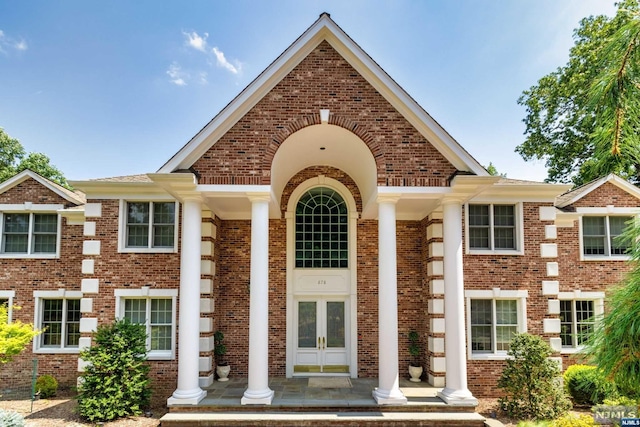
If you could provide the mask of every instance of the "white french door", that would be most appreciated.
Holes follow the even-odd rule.
[[[295,349],[294,364],[294,374],[298,374],[349,373],[348,335],[349,320],[347,297],[327,297],[307,298],[296,298],[294,312],[295,325],[294,329],[295,333],[294,342]]]

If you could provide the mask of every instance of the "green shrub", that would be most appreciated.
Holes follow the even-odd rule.
[[[21,427],[25,426],[25,422],[24,417],[16,412],[0,409],[0,426],[7,427]]]
[[[594,421],[593,416],[581,414],[581,415],[566,414],[550,423],[549,427],[588,427],[597,425]]]
[[[516,335],[510,343],[509,358],[498,382],[498,387],[502,388],[505,395],[499,399],[500,408],[510,417],[522,420],[535,419],[553,419],[567,412],[571,405],[570,401],[560,385],[560,369],[557,363],[549,358],[552,353],[552,348],[540,337],[524,333]]]
[[[53,376],[49,375],[43,375],[38,377],[36,381],[36,390],[41,398],[48,398],[56,395],[58,387],[58,382]]]
[[[594,366],[577,364],[569,367],[565,372],[563,377],[565,390],[569,393],[575,403],[579,405],[594,405],[602,402],[605,398],[615,396],[616,392],[615,386],[607,380],[602,372]]]
[[[116,321],[111,325],[99,327],[94,337],[95,345],[81,352],[80,357],[89,363],[81,377],[78,399],[78,410],[80,415],[92,422],[112,420],[131,415],[140,415],[149,404],[150,396],[148,373],[150,367],[145,363],[146,355],[146,333],[144,325],[134,324],[125,319]]]

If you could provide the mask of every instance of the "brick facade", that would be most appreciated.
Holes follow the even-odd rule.
[[[154,177],[79,183],[88,189],[86,205],[63,196],[31,178],[0,192],[0,205],[53,204],[63,205],[60,256],[55,258],[1,258],[0,291],[15,291],[13,303],[22,307],[12,318],[34,323],[34,291],[79,291],[91,306],[82,313],[83,320],[95,320],[99,326],[110,323],[117,317],[115,290],[181,290],[181,238],[177,238],[177,251],[129,252],[119,250],[121,203],[133,201],[188,197],[200,191],[202,211],[201,254],[200,306],[187,307],[200,313],[199,379],[206,381],[214,375],[212,337],[217,329],[224,333],[232,376],[248,376],[251,244],[251,209],[248,194],[271,185],[271,164],[280,146],[297,131],[321,124],[319,109],[330,109],[328,124],[346,129],[366,144],[376,165],[376,175],[366,181],[354,174],[329,164],[300,165],[279,191],[269,188],[270,195],[281,191],[280,199],[271,201],[268,262],[269,376],[284,376],[287,372],[287,250],[288,204],[297,187],[309,179],[322,175],[343,185],[355,201],[355,258],[348,263],[356,272],[356,289],[357,377],[377,377],[379,368],[378,285],[378,225],[375,194],[367,194],[363,188],[390,188],[410,200],[399,198],[397,210],[407,215],[396,221],[399,374],[406,377],[409,361],[407,333],[413,328],[419,333],[425,380],[444,386],[445,335],[444,272],[443,202],[449,194],[452,176],[475,175],[468,170],[457,170],[454,162],[437,149],[436,141],[427,138],[377,90],[326,39],[317,46],[189,166],[200,186],[188,187],[183,179],[175,188],[166,183],[175,178],[178,183],[188,168],[171,171],[163,180],[154,181]],[[465,291],[526,291],[526,330],[556,343],[560,335],[544,327],[560,319],[549,310],[563,292],[604,292],[630,269],[624,261],[581,260],[579,221],[582,208],[639,209],[639,195],[612,182],[606,182],[561,209],[554,208],[554,199],[565,189],[522,182],[490,188],[497,201],[522,206],[523,254],[463,253]],[[53,374],[63,386],[75,385],[78,374],[77,354],[32,354],[31,348],[0,372],[0,385],[26,375],[22,366],[34,357],[40,361],[40,374]],[[496,396],[496,383],[503,366],[502,360],[478,360],[465,354],[469,388],[475,396]],[[176,388],[180,354],[178,347],[175,359],[150,361],[155,399],[165,400]],[[568,354],[557,352],[565,367],[573,361]],[[558,287],[554,295],[544,291],[550,284]],[[180,297],[178,293],[175,316],[179,319]],[[182,214],[175,221],[181,236]],[[81,339],[91,339],[91,331],[83,331]],[[181,332],[178,324],[174,341],[178,342]],[[459,227],[466,233],[464,218]],[[356,166],[361,159],[350,159]],[[540,190],[541,197],[530,196]]]

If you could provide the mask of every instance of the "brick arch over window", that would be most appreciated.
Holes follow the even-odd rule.
[[[292,120],[284,125],[278,126],[279,130],[273,137],[266,151],[262,164],[262,170],[270,172],[263,175],[263,180],[262,184],[269,185],[271,178],[271,168],[274,157],[281,144],[290,136],[296,132],[309,126],[322,124],[319,113],[304,115]],[[364,126],[350,119],[340,115],[330,114],[328,123],[345,129],[351,132],[360,138],[367,146],[372,153],[375,161],[378,172],[378,184],[386,185],[386,180],[384,154],[380,145],[373,137]]]
[[[287,206],[292,193],[300,184],[309,179],[322,175],[336,180],[346,186],[355,200],[357,212],[362,212],[362,198],[358,186],[348,174],[340,170],[330,166],[311,166],[300,171],[290,179],[284,188],[280,202],[281,213],[287,212]]]

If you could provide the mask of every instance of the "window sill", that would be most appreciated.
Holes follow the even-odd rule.
[[[36,349],[33,353],[38,354],[79,354],[81,349],[77,348],[39,348],[40,349]]]
[[[164,352],[162,353],[156,353],[150,352],[148,353],[147,354],[147,360],[152,361],[170,361],[175,360],[175,356],[173,354]]]
[[[630,256],[626,255],[605,256],[603,255],[591,256],[587,255],[582,255],[580,259],[582,261],[590,262],[591,261],[601,262],[604,261],[628,261],[631,259]]]
[[[489,353],[477,354],[473,353],[469,356],[469,360],[473,361],[494,360],[506,360],[511,358],[511,356],[509,356],[506,352],[504,353]]]
[[[34,254],[12,253],[1,253],[0,256],[1,259],[56,259],[60,257],[57,253],[47,254]]]
[[[177,253],[177,248],[173,247],[174,248],[123,248],[119,249],[119,253],[151,253],[149,254],[156,253]]]
[[[563,347],[560,351],[561,354],[575,354],[580,352],[583,350],[584,346],[581,346],[577,347]]]
[[[501,250],[479,249],[469,249],[466,254],[473,255],[503,255],[516,256],[520,256],[524,255],[524,252],[520,250]]]

